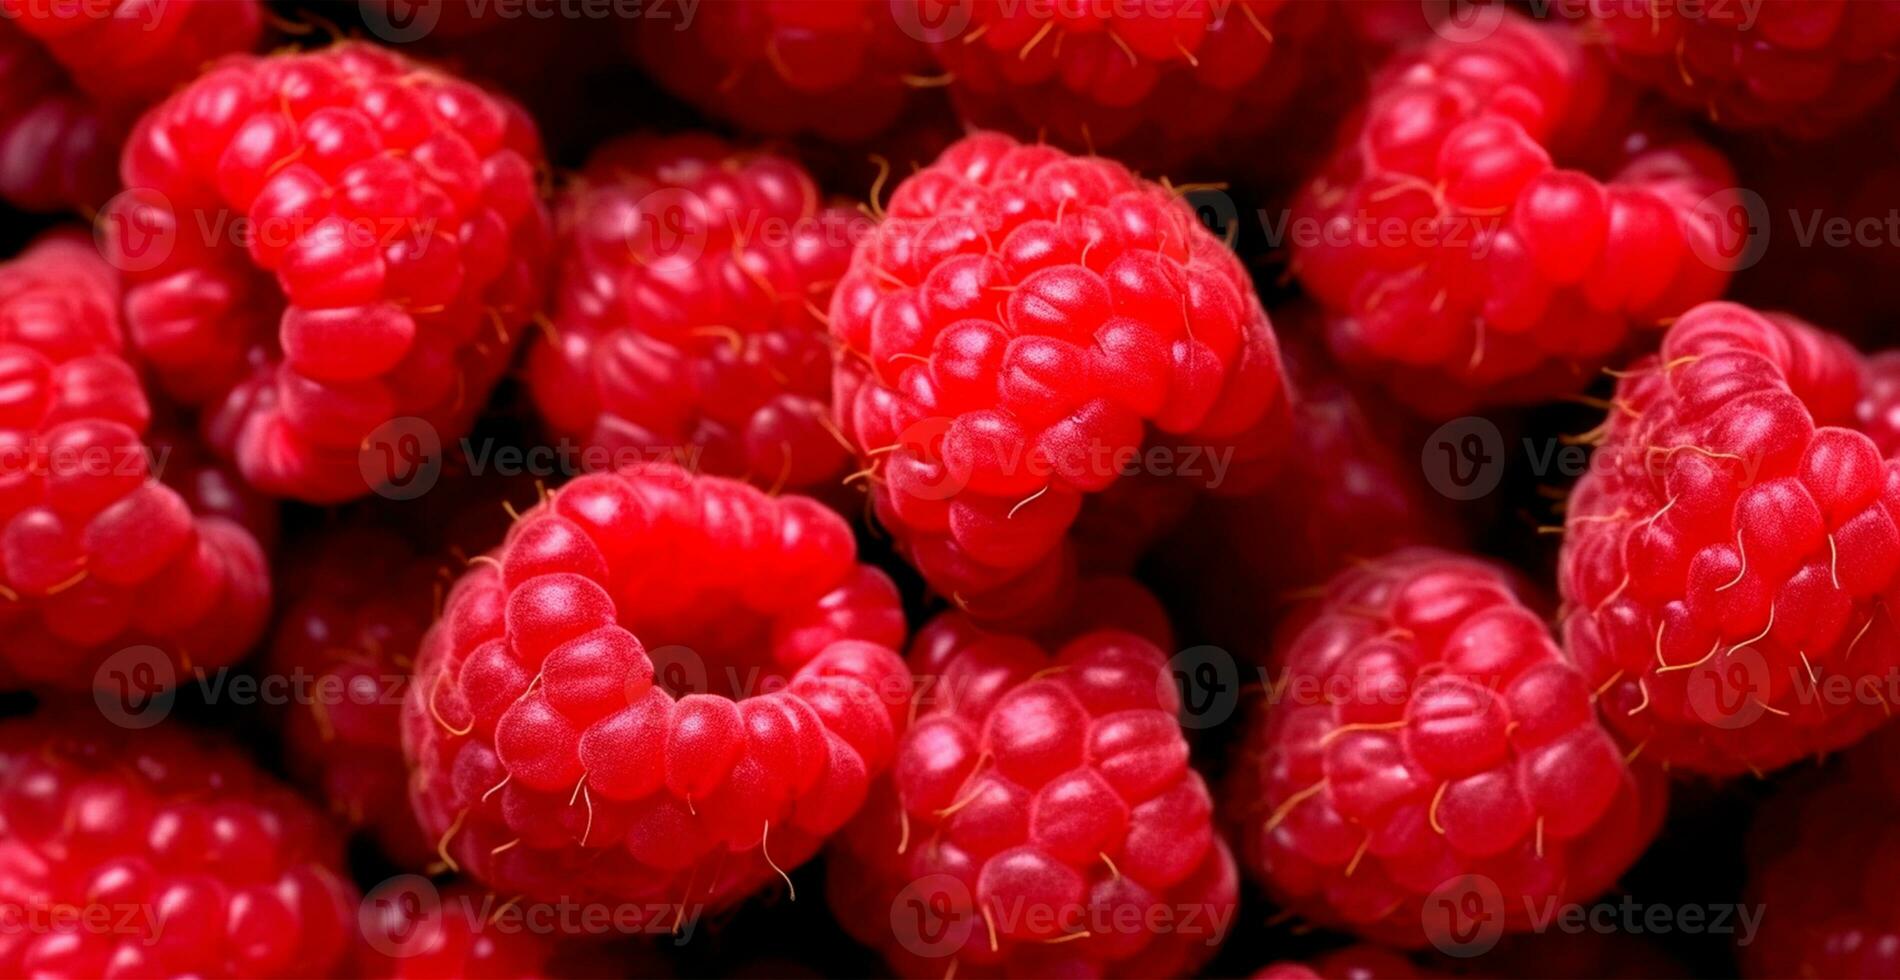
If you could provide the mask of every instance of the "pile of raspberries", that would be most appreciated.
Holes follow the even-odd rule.
[[[0,977],[166,977],[1897,978],[1900,967],[1900,300],[1900,0],[1495,0],[719,0],[609,4],[386,0],[0,0],[0,880]]]

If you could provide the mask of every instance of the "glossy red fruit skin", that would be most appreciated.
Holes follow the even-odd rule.
[[[440,891],[417,887],[411,897],[412,879],[392,879],[384,893],[373,889],[365,899],[365,912],[359,921],[363,938],[356,955],[357,976],[372,980],[473,980],[478,977],[499,980],[540,980],[562,975],[557,969],[558,935],[525,927],[522,921],[501,918],[511,912],[507,899],[460,883]]]
[[[0,970],[11,976],[160,976],[265,977],[323,975],[343,967],[355,929],[357,895],[342,867],[341,846],[314,809],[223,743],[170,722],[137,731],[110,726],[88,702],[50,704],[35,716],[0,722],[0,865],[0,897],[15,914],[68,906],[117,925],[109,927],[12,928],[0,943]]]
[[[1670,0],[1651,0],[1643,5],[1582,5],[1576,9],[1593,36],[1601,38],[1612,61],[1628,76],[1664,93],[1672,102],[1702,111],[1715,125],[1741,130],[1777,130],[1802,139],[1826,135],[1879,105],[1900,74],[1900,5],[1889,1],[1827,3],[1767,2],[1746,13],[1740,6],[1723,9]]]
[[[1690,306],[1720,295],[1746,244],[1718,224],[1738,207],[1733,175],[1719,153],[1692,139],[1663,139],[1648,130],[1571,29],[1537,24],[1506,12],[1495,30],[1478,40],[1439,38],[1397,58],[1375,79],[1367,105],[1341,131],[1334,156],[1297,199],[1289,223],[1295,273],[1328,313],[1328,343],[1348,369],[1388,386],[1397,398],[1422,414],[1451,418],[1483,405],[1535,402],[1579,390],[1602,364]]]
[[[235,662],[261,631],[270,606],[270,578],[263,554],[249,530],[221,517],[196,515],[177,491],[159,481],[145,437],[152,418],[151,405],[125,350],[118,313],[119,290],[115,275],[84,239],[55,233],[0,267],[0,370],[8,380],[0,405],[0,634],[0,672],[10,687],[79,690],[110,683],[111,657],[130,647],[154,646],[172,675],[154,665],[150,687],[165,686],[193,666],[215,668]]]
[[[925,32],[959,115],[977,126],[1001,130],[1025,139],[1043,138],[1075,152],[1097,152],[1154,175],[1180,176],[1188,166],[1256,167],[1255,154],[1209,152],[1210,147],[1253,148],[1294,103],[1308,77],[1328,64],[1336,27],[1332,5],[1283,0],[1242,0],[1229,4],[1030,5],[998,0],[975,0],[950,11],[967,19],[960,30],[949,31],[951,18],[925,0],[900,0],[899,12],[938,30]]]
[[[855,210],[825,203],[811,178],[793,161],[769,153],[742,151],[710,136],[626,137],[601,148],[559,207],[560,254],[551,334],[532,345],[526,376],[539,408],[557,433],[617,464],[664,459],[707,473],[747,479],[760,487],[834,495],[851,454],[828,417],[831,361],[822,315],[869,221]]]
[[[764,3],[712,3],[699,7],[690,24],[649,16],[627,22],[627,44],[641,66],[667,90],[705,112],[753,133],[782,137],[809,133],[835,143],[864,143],[895,127],[922,103],[931,60],[922,41],[894,15],[889,0],[774,0]]]
[[[900,744],[890,775],[828,853],[830,906],[848,932],[879,951],[900,976],[940,976],[953,966],[959,976],[1173,976],[1190,974],[1216,949],[1238,905],[1238,871],[1212,823],[1212,800],[1200,775],[1189,766],[1176,692],[1163,649],[1136,633],[1087,627],[1058,649],[1013,635],[971,631],[959,613],[922,630],[908,660],[919,679],[915,720]],[[1144,926],[1165,913],[1167,927]],[[1048,941],[1087,930],[1084,938]]]
[[[254,48],[262,33],[262,7],[253,0],[143,4],[70,4],[9,0],[0,4],[0,142],[0,200],[29,211],[99,208],[115,190],[118,149],[136,114],[220,56]]]
[[[1061,608],[1075,562],[1069,532],[1086,500],[1110,488],[1127,468],[1143,469],[1140,452],[1157,448],[1183,464],[1189,451],[1220,451],[1243,473],[1274,459],[1288,412],[1275,337],[1242,266],[1173,195],[1112,162],[983,132],[964,139],[894,190],[883,222],[859,246],[831,301],[830,332],[842,350],[833,375],[834,416],[859,451],[877,515],[931,587],[979,618],[1003,621]]]
[[[1281,905],[1312,921],[1401,947],[1423,947],[1433,936],[1428,897],[1443,888],[1487,880],[1503,901],[1497,914],[1508,931],[1531,928],[1525,901],[1585,901],[1609,887],[1644,849],[1660,822],[1667,787],[1651,767],[1633,767],[1593,710],[1590,689],[1502,570],[1483,561],[1429,549],[1406,549],[1343,573],[1288,622],[1266,674],[1271,710],[1243,738],[1225,800],[1245,866]]]
[[[1888,726],[1817,770],[1804,772],[1785,782],[1757,812],[1747,840],[1748,877],[1743,899],[1761,910],[1760,929],[1753,942],[1740,947],[1741,975],[1753,977],[1810,976],[1900,977],[1900,943],[1896,943],[1896,897],[1888,885],[1900,856],[1890,815],[1900,800],[1900,729]]]
[[[1735,304],[1713,303],[1689,311],[1671,328],[1658,355],[1641,361],[1620,382],[1592,464],[1571,495],[1559,571],[1567,649],[1589,679],[1608,723],[1633,745],[1678,770],[1724,775],[1767,770],[1848,745],[1887,719],[1882,692],[1900,666],[1900,637],[1881,607],[1892,600],[1900,572],[1900,467],[1855,426],[1864,362],[1843,340],[1790,317],[1760,314]]]
[[[412,806],[445,861],[497,890],[538,898],[718,908],[738,901],[810,856],[858,808],[870,779],[887,767],[904,722],[911,681],[895,651],[905,630],[896,590],[878,571],[856,562],[853,535],[840,516],[807,497],[770,497],[743,483],[658,465],[580,477],[522,516],[502,545],[458,580],[423,644],[403,717],[404,749],[413,771]]]
[[[102,220],[110,258],[128,274],[127,323],[131,338],[172,396],[203,409],[207,434],[256,487],[277,496],[332,503],[369,493],[376,480],[359,455],[374,430],[393,419],[418,418],[446,445],[465,432],[544,298],[552,236],[535,175],[543,164],[533,124],[518,108],[463,81],[370,45],[344,43],[318,52],[228,59],[142,117],[125,150],[120,171],[127,188]]]

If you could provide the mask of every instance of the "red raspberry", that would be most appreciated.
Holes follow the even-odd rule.
[[[0,937],[0,972],[10,976],[311,976],[336,971],[349,952],[357,896],[342,872],[340,845],[311,808],[224,744],[167,724],[137,732],[115,728],[97,719],[90,706],[72,705],[0,724],[0,891],[10,925]],[[77,912],[71,919],[51,914],[59,909]]]
[[[224,518],[248,530],[267,555],[274,551],[279,535],[279,503],[251,488],[234,467],[211,452],[191,428],[178,419],[155,419],[147,440],[163,482],[178,492],[194,513]]]
[[[974,0],[954,8],[968,19],[959,31],[949,22],[937,28],[931,49],[953,81],[949,89],[960,115],[975,125],[1127,160],[1142,169],[1168,171],[1204,161],[1209,145],[1250,145],[1266,134],[1306,79],[1310,57],[1325,63],[1318,46],[1332,16],[1329,4],[1264,0],[1217,3],[1022,4],[1003,0]],[[931,0],[898,0],[897,12],[928,26],[943,18]]]
[[[253,0],[222,0],[214,2],[92,4],[5,0],[0,3],[0,129],[0,197],[16,206],[37,211],[99,207],[115,189],[118,148],[135,115],[219,56],[255,47],[261,32],[261,9]]]
[[[834,142],[861,143],[887,130],[920,105],[919,87],[928,83],[931,59],[921,40],[907,32],[892,14],[890,0],[771,0],[767,2],[717,2],[700,5],[690,24],[657,17],[635,17],[630,24],[629,43],[642,67],[670,91],[705,112],[752,132],[781,136],[810,132]]]
[[[143,438],[153,414],[138,376],[124,354],[114,273],[83,239],[60,234],[43,240],[0,268],[0,375],[8,379],[0,399],[0,634],[0,672],[28,686],[87,689],[110,656],[127,647],[157,645],[171,664],[173,680],[189,665],[218,667],[235,661],[259,634],[269,609],[270,581],[263,554],[249,531],[220,517],[196,517],[179,493],[156,480]]]
[[[1481,403],[1535,401],[1580,389],[1604,361],[1668,318],[1723,291],[1730,265],[1714,222],[1729,215],[1734,177],[1715,151],[1688,139],[1660,146],[1641,133],[1573,33],[1507,15],[1495,32],[1479,41],[1438,40],[1386,66],[1359,121],[1346,127],[1332,162],[1303,192],[1290,219],[1296,272],[1330,314],[1329,342],[1345,364],[1390,386],[1402,401],[1430,414],[1453,417]]]
[[[171,393],[208,411],[207,430],[220,451],[235,458],[250,483],[272,494],[326,503],[359,496],[374,487],[358,455],[371,431],[393,418],[419,416],[447,440],[465,433],[491,385],[507,367],[520,326],[541,303],[551,232],[534,183],[540,156],[532,124],[516,107],[449,76],[364,44],[342,44],[320,52],[229,60],[144,116],[127,146],[121,170],[128,188],[103,223],[112,255],[131,283],[125,304],[131,336]]]
[[[581,921],[582,910],[601,906],[570,908],[535,906],[458,883],[439,891],[418,876],[408,875],[390,879],[367,894],[358,921],[363,941],[357,951],[355,975],[372,980],[453,980],[535,980],[558,977],[671,977],[655,948],[645,944],[568,941],[563,929],[592,929],[597,924]]]
[[[1241,264],[1172,194],[1106,159],[1071,157],[1049,146],[1021,145],[996,133],[968,137],[895,189],[884,221],[860,245],[832,300],[830,327],[843,349],[832,382],[837,418],[864,458],[878,515],[931,586],[982,619],[1004,619],[1059,606],[1072,559],[1068,532],[1085,500],[1111,487],[1126,467],[1142,468],[1144,446],[1185,462],[1188,451],[1226,453],[1236,468],[1260,462],[1285,427],[1287,407],[1274,335]]]
[[[1886,719],[1885,686],[1900,667],[1900,634],[1883,608],[1900,584],[1900,463],[1888,460],[1854,425],[1863,362],[1844,341],[1798,321],[1720,302],[1699,307],[1679,319],[1664,338],[1661,354],[1640,362],[1619,384],[1592,464],[1569,501],[1558,583],[1571,613],[1565,624],[1567,647],[1590,681],[1611,727],[1672,767],[1717,774],[1767,770],[1851,743]]]
[[[1537,614],[1524,605],[1508,574],[1484,562],[1428,549],[1407,549],[1341,574],[1291,622],[1267,674],[1272,710],[1245,737],[1230,788],[1228,818],[1237,824],[1246,864],[1281,904],[1318,923],[1349,928],[1372,939],[1404,946],[1456,940],[1432,896],[1478,894],[1507,929],[1528,929],[1527,903],[1585,901],[1611,885],[1644,848],[1660,821],[1666,788],[1657,772],[1633,768],[1595,716],[1583,674],[1565,659]]]
[[[770,497],[742,483],[656,466],[579,477],[525,515],[498,550],[454,585],[441,618],[425,637],[402,720],[416,812],[446,861],[506,893],[637,903],[732,904],[809,855],[858,808],[870,779],[887,767],[904,719],[910,681],[894,651],[905,629],[895,590],[879,571],[855,562],[853,537],[841,517],[806,497]]]
[[[366,831],[399,867],[420,870],[436,860],[433,840],[424,840],[408,802],[409,770],[402,753],[400,709],[423,637],[435,619],[449,587],[468,562],[502,540],[510,513],[535,501],[535,491],[517,481],[463,476],[434,488],[426,504],[380,502],[376,508],[358,511],[346,525],[324,527],[294,548],[279,577],[282,593],[292,599],[277,617],[268,664],[272,675],[290,679],[309,695],[288,708],[284,720],[285,753],[291,773],[349,829]]]
[[[1748,881],[1743,901],[1761,911],[1759,934],[1741,948],[1743,975],[1759,977],[1900,977],[1900,898],[1891,886],[1900,868],[1900,842],[1892,818],[1900,798],[1900,728],[1889,725],[1822,770],[1804,773],[1787,783],[1758,811],[1748,839]]]
[[[534,344],[527,374],[538,405],[556,432],[610,456],[674,459],[698,470],[801,491],[835,488],[850,453],[828,417],[831,363],[822,316],[865,220],[854,211],[824,204],[812,180],[794,162],[768,154],[740,152],[709,136],[619,139],[595,154],[577,189],[561,203],[562,250],[552,342]]]
[[[1179,705],[1162,649],[1136,634],[1112,630],[1088,632],[1050,655],[1035,642],[1010,636],[973,634],[960,646],[927,629],[911,653],[911,667],[931,683],[919,688],[916,720],[900,744],[891,780],[881,783],[859,817],[833,844],[828,874],[831,906],[847,930],[882,953],[899,974],[913,976],[1172,976],[1190,973],[1215,950],[1236,910],[1238,883],[1232,857],[1212,825],[1212,802],[1201,776],[1188,766],[1188,746],[1176,717]]]
[[[1900,4],[1887,0],[1812,2],[1805,0],[1770,0],[1756,5],[1713,5],[1677,0],[1648,0],[1641,4],[1581,4],[1581,16],[1594,37],[1601,37],[1612,60],[1628,75],[1666,94],[1673,102],[1703,111],[1714,124],[1741,129],[1776,128],[1804,138],[1821,135],[1864,114],[1882,101],[1900,76]]]
[[[1872,439],[1884,459],[1900,454],[1900,351],[1886,351],[1865,357],[1864,383],[1856,414],[1858,427]]]

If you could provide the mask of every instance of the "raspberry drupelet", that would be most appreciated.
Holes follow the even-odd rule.
[[[16,207],[36,211],[97,208],[115,191],[119,146],[138,113],[218,57],[255,48],[262,29],[261,6],[253,0],[199,0],[177,3],[72,4],[8,0],[0,5],[0,123],[0,198]]]
[[[527,375],[537,403],[553,430],[622,463],[657,458],[689,465],[700,472],[748,479],[757,485],[833,496],[851,453],[829,417],[831,357],[822,317],[868,220],[851,209],[825,204],[811,178],[794,162],[768,153],[740,151],[710,136],[637,137],[619,139],[598,150],[558,208],[560,249],[551,338],[532,346]]]
[[[627,24],[628,42],[640,65],[668,90],[703,111],[750,132],[782,137],[809,133],[835,143],[863,143],[893,128],[926,97],[918,90],[931,84],[931,57],[923,42],[894,15],[890,0],[773,0],[764,3],[726,2],[703,4],[689,24],[656,17],[635,18]]]
[[[1716,151],[1690,139],[1666,140],[1642,129],[1634,112],[1572,30],[1537,24],[1508,13],[1494,32],[1475,42],[1440,38],[1390,63],[1374,82],[1368,104],[1341,133],[1334,157],[1300,195],[1292,215],[1293,270],[1328,313],[1327,340],[1348,369],[1386,384],[1400,400],[1425,414],[1452,417],[1483,405],[1538,401],[1580,390],[1600,366],[1676,314],[1720,295],[1746,241],[1720,232],[1735,200],[1729,167]]]
[[[159,481],[145,440],[153,409],[125,351],[118,309],[120,294],[114,273],[82,237],[56,233],[0,267],[0,375],[7,379],[0,397],[0,635],[0,672],[8,686],[81,690],[92,686],[112,655],[130,647],[157,646],[176,680],[193,666],[216,668],[234,662],[260,634],[269,611],[270,580],[263,553],[249,531],[222,517],[196,515],[177,491]],[[164,687],[163,670],[149,678]]]
[[[1321,51],[1335,16],[1332,5],[1294,0],[1238,0],[1232,3],[1133,3],[1118,5],[1019,4],[1001,0],[975,0],[951,10],[966,20],[960,31],[927,0],[899,0],[900,10],[923,24],[959,115],[975,125],[1009,132],[1025,139],[1043,138],[1072,151],[1101,153],[1145,170],[1175,170],[1223,156],[1229,164],[1255,165],[1240,154],[1209,153],[1209,147],[1245,146],[1264,137],[1292,102],[1312,68],[1327,61]]]
[[[1819,770],[1802,773],[1783,784],[1757,812],[1747,840],[1748,879],[1743,900],[1760,909],[1759,932],[1740,948],[1742,975],[1754,977],[1900,977],[1900,901],[1891,885],[1900,867],[1900,839],[1891,816],[1900,806],[1900,729],[1889,725]]]
[[[126,147],[121,169],[126,188],[103,221],[110,257],[127,275],[126,315],[131,338],[171,394],[204,410],[209,438],[262,491],[314,502],[342,501],[376,489],[358,457],[370,434],[390,419],[418,417],[447,442],[465,432],[543,298],[552,231],[536,185],[541,156],[533,125],[518,108],[467,83],[372,46],[346,42],[321,51],[229,59],[142,117]]]
[[[1089,629],[1057,649],[1012,636],[926,627],[911,652],[910,665],[920,678],[914,723],[901,742],[891,774],[829,851],[828,884],[832,909],[848,932],[880,951],[899,975],[1160,977],[1190,974],[1216,949],[1238,909],[1238,874],[1227,846],[1214,831],[1212,799],[1200,775],[1189,766],[1177,695],[1163,650],[1147,638],[1115,629]]]
[[[1640,362],[1620,380],[1591,465],[1569,500],[1558,581],[1568,608],[1566,646],[1599,695],[1605,719],[1632,745],[1678,769],[1720,775],[1767,770],[1854,742],[1888,718],[1887,688],[1900,664],[1900,636],[1886,608],[1900,583],[1900,467],[1855,426],[1864,364],[1843,340],[1788,316],[1764,315],[1734,304],[1712,302],[1686,313],[1666,334],[1660,353]]]
[[[1716,125],[1738,129],[1775,129],[1803,139],[1824,135],[1878,106],[1900,77],[1900,4],[1887,0],[1770,0],[1753,6],[1700,4],[1678,0],[1646,0],[1641,4],[1586,4],[1576,8],[1591,36],[1602,40],[1611,60],[1626,74],[1661,92],[1677,104],[1703,111]]]
[[[1220,451],[1238,468],[1260,468],[1284,437],[1288,408],[1275,337],[1242,266],[1168,189],[1139,179],[1117,163],[986,133],[966,138],[896,188],[882,223],[860,244],[833,297],[829,326],[840,347],[832,388],[837,420],[860,454],[877,515],[931,586],[979,618],[1001,620],[1058,608],[1072,575],[1071,527],[1083,505],[1157,451],[1176,463]]]
[[[45,913],[44,928],[13,920],[0,942],[0,971],[10,976],[118,976],[286,977],[332,974],[346,964],[355,928],[357,897],[345,874],[339,843],[312,807],[221,742],[169,722],[137,732],[108,725],[88,703],[46,706],[37,716],[0,721],[0,895],[10,916]]]
[[[1661,820],[1667,785],[1654,767],[1633,767],[1596,715],[1585,676],[1563,656],[1540,617],[1525,605],[1509,574],[1485,562],[1431,549],[1406,549],[1343,573],[1289,622],[1267,670],[1269,711],[1243,738],[1225,799],[1246,867],[1281,905],[1315,922],[1402,947],[1455,939],[1431,897],[1493,893],[1493,911],[1507,930],[1529,929],[1527,903],[1586,901],[1612,885],[1646,846]]]
[[[905,628],[896,590],[876,569],[856,563],[854,537],[841,517],[808,497],[771,497],[742,483],[657,464],[579,477],[522,516],[502,545],[458,580],[423,644],[403,717],[404,749],[413,769],[412,802],[444,862],[503,892],[536,898],[720,907],[733,904],[808,857],[859,807],[870,781],[888,766],[906,718],[911,681],[897,654]]]

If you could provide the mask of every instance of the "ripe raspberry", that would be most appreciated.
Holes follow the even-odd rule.
[[[560,206],[561,263],[556,293],[554,340],[531,347],[528,382],[551,428],[589,448],[634,459],[673,458],[702,472],[749,479],[760,486],[832,491],[850,455],[828,417],[831,359],[821,316],[863,230],[861,216],[846,208],[825,206],[812,180],[793,162],[774,155],[736,151],[710,136],[619,139],[595,154],[578,187]]]
[[[137,113],[221,55],[253,49],[261,34],[261,9],[253,0],[228,0],[224,2],[93,4],[5,0],[0,3],[0,115],[0,198],[17,207],[38,211],[99,207],[115,189],[118,148]]]
[[[1870,438],[1853,429],[1863,362],[1845,342],[1798,321],[1720,302],[1695,308],[1670,328],[1659,355],[1645,360],[1620,381],[1594,460],[1569,501],[1559,581],[1567,605],[1566,642],[1614,729],[1672,767],[1715,774],[1768,769],[1849,744],[1887,718],[1884,685],[1900,665],[1900,634],[1882,608],[1900,582],[1900,464],[1884,459]]]
[[[1342,574],[1291,622],[1268,673],[1271,711],[1244,737],[1228,798],[1246,864],[1281,904],[1314,921],[1405,947],[1448,938],[1433,921],[1441,889],[1502,897],[1493,911],[1507,929],[1528,929],[1527,902],[1586,900],[1610,886],[1646,845],[1660,821],[1665,787],[1653,769],[1633,769],[1592,710],[1590,689],[1501,570],[1480,561],[1428,549],[1407,549]]]
[[[943,70],[951,76],[950,93],[960,115],[974,125],[1006,131],[1023,138],[1043,138],[1078,152],[1097,152],[1149,171],[1170,171],[1206,160],[1208,146],[1247,144],[1265,135],[1293,98],[1309,69],[1309,58],[1325,63],[1319,47],[1332,16],[1329,4],[1260,0],[1214,3],[1139,2],[1111,5],[1014,4],[1004,0],[975,0],[958,8],[969,16],[966,27],[933,40],[931,48]],[[899,0],[912,19],[933,24],[931,0]]]
[[[435,619],[447,590],[471,558],[488,550],[504,537],[510,511],[533,503],[536,491],[519,480],[463,475],[438,485],[423,502],[379,502],[298,542],[279,576],[282,594],[292,598],[276,619],[268,663],[271,674],[296,679],[310,695],[287,708],[283,722],[285,756],[292,776],[327,806],[343,827],[367,833],[398,866],[417,871],[437,860],[432,840],[425,839],[408,804],[408,769],[401,746],[401,705],[423,637]]]
[[[905,718],[910,682],[895,652],[905,629],[895,590],[880,572],[855,562],[851,530],[836,514],[806,497],[773,498],[738,482],[656,466],[581,476],[522,517],[501,547],[455,584],[441,618],[424,639],[402,724],[416,812],[446,861],[505,893],[622,902],[730,905],[807,857],[858,808],[870,779],[886,768]]]
[[[167,725],[135,732],[106,725],[87,704],[0,723],[0,877],[0,902],[11,920],[0,943],[0,971],[10,976],[303,976],[328,974],[342,965],[350,946],[357,897],[342,872],[340,846],[311,807],[222,743]]]
[[[642,67],[670,91],[705,112],[752,132],[784,137],[808,131],[834,142],[861,143],[883,132],[919,106],[931,59],[921,41],[907,33],[893,15],[889,0],[774,0],[768,3],[714,3],[702,5],[689,25],[654,17],[633,18],[628,41]]]
[[[1217,947],[1237,908],[1238,879],[1231,855],[1213,829],[1211,799],[1201,776],[1188,766],[1188,746],[1176,717],[1179,704],[1162,650],[1138,635],[1114,630],[1089,631],[1050,656],[1036,642],[1000,635],[974,635],[966,645],[930,641],[928,629],[911,654],[911,668],[932,683],[919,688],[916,721],[900,744],[890,780],[881,782],[864,810],[831,847],[828,877],[831,906],[848,932],[880,951],[901,976],[1172,976],[1190,973]]]
[[[1630,77],[1661,91],[1678,104],[1703,111],[1715,124],[1738,129],[1775,128],[1803,138],[1822,135],[1878,106],[1900,76],[1900,4],[1885,0],[1816,3],[1775,0],[1748,8],[1738,5],[1711,5],[1675,0],[1649,0],[1642,4],[1585,4],[1578,8],[1588,30],[1603,41],[1612,61]]]
[[[211,452],[191,427],[176,419],[154,419],[147,439],[164,483],[178,492],[194,514],[224,518],[248,530],[268,556],[275,550],[279,532],[279,503],[248,486],[234,467]]]
[[[1900,868],[1900,839],[1891,817],[1900,801],[1900,729],[1889,725],[1819,771],[1804,773],[1787,783],[1758,812],[1748,840],[1749,877],[1744,902],[1763,910],[1755,941],[1740,947],[1744,975],[1760,977],[1900,977],[1900,904],[1891,884]]]
[[[411,876],[392,879],[367,895],[358,921],[364,942],[358,947],[356,975],[373,980],[473,980],[478,977],[505,980],[593,976],[667,976],[653,970],[657,957],[639,951],[614,949],[612,959],[600,944],[561,942],[559,910],[533,909],[534,919],[521,903],[459,883],[437,892]]]
[[[1900,455],[1900,351],[1885,351],[1865,357],[1861,398],[1856,407],[1857,425],[1875,444],[1882,458]]]
[[[1166,189],[1137,179],[1119,164],[983,133],[961,141],[895,189],[884,221],[860,245],[832,300],[830,327],[843,350],[833,376],[835,415],[862,455],[878,516],[932,587],[982,619],[1005,619],[1060,606],[1072,559],[1068,532],[1085,500],[1102,493],[1129,467],[1144,468],[1142,451],[1159,449],[1178,462],[1206,452],[1227,452],[1236,468],[1272,457],[1288,408],[1273,332],[1238,261]]]
[[[1291,216],[1295,272],[1330,314],[1328,341],[1347,367],[1387,384],[1401,400],[1430,415],[1456,416],[1478,404],[1535,401],[1578,390],[1605,360],[1666,319],[1721,293],[1731,264],[1715,221],[1729,216],[1734,178],[1716,152],[1690,139],[1661,144],[1640,130],[1572,31],[1548,28],[1508,14],[1496,32],[1478,41],[1437,40],[1387,65],[1359,121],[1346,127],[1332,162],[1303,192]]]
[[[0,670],[15,685],[84,690],[110,656],[127,647],[154,645],[170,660],[174,680],[188,665],[218,667],[235,661],[258,635],[268,613],[270,584],[264,556],[250,533],[224,518],[196,516],[177,492],[156,480],[143,438],[153,414],[138,376],[125,357],[118,314],[119,292],[112,269],[79,237],[56,234],[0,267],[0,375],[8,379],[0,399],[0,635]]]
[[[128,188],[102,223],[115,264],[128,272],[127,318],[132,339],[174,396],[207,410],[207,430],[218,449],[238,461],[248,481],[271,494],[319,502],[345,500],[373,489],[358,456],[370,432],[389,419],[418,416],[447,440],[465,432],[495,379],[506,369],[519,327],[541,304],[550,231],[534,182],[540,156],[532,124],[518,109],[457,79],[364,44],[342,44],[321,52],[229,60],[143,117],[126,148],[121,171]]]

